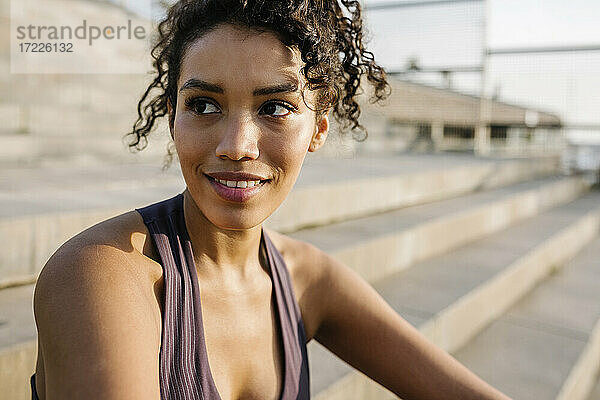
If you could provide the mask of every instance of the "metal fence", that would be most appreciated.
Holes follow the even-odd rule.
[[[377,58],[398,81],[391,108],[382,112],[390,122],[373,140],[383,140],[388,144],[382,147],[417,151],[426,149],[475,151],[480,154],[521,155],[554,152],[561,152],[569,169],[590,170],[599,169],[600,157],[596,150],[600,142],[600,77],[600,33],[596,36],[581,34],[576,41],[562,42],[560,36],[551,37],[543,44],[533,37],[528,42],[527,22],[534,31],[542,18],[530,13],[530,8],[524,6],[521,11],[507,2],[483,0],[409,1],[372,1],[366,1],[366,20],[372,47]],[[512,21],[504,16],[509,10],[516,21],[514,30],[522,29],[523,38],[518,45],[509,46],[498,39],[498,32],[508,31],[512,27],[502,25]],[[431,112],[427,115],[419,110],[421,96]],[[573,15],[587,12],[583,10],[570,10]],[[439,90],[436,96],[432,95],[432,87]],[[519,32],[512,32],[511,36],[518,37]],[[406,90],[407,83],[415,90]],[[416,84],[423,89],[414,89]]]

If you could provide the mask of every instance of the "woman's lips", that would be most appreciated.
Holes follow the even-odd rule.
[[[218,195],[225,200],[235,202],[242,202],[246,201],[250,198],[258,193],[269,180],[261,180],[260,183],[254,186],[245,188],[241,187],[230,187],[224,184],[219,182],[213,178],[207,175],[205,175],[213,188]]]

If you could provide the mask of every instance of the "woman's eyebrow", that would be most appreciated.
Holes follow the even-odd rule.
[[[258,88],[253,91],[253,96],[261,96],[279,93],[283,93],[298,92],[298,81],[290,81],[292,80],[278,84]],[[182,92],[192,88],[210,92],[222,94],[225,92],[223,88],[216,84],[211,83],[195,78],[191,78],[183,84],[179,91]]]
[[[192,78],[185,82],[180,89],[179,92],[189,89],[194,88],[199,89],[205,91],[217,93],[221,94],[224,93],[224,89],[218,85],[204,81],[200,79]]]
[[[261,96],[279,93],[283,93],[296,92],[298,91],[298,83],[290,81],[283,83],[274,85],[255,89],[253,92],[253,96]]]

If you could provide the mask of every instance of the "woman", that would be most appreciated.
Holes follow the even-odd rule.
[[[273,1],[227,0],[189,0],[175,3],[159,26],[158,41],[153,51],[157,76],[141,100],[132,145],[141,149],[157,118],[168,115],[169,126],[187,186],[184,192],[170,199],[106,220],[72,238],[53,255],[39,276],[34,301],[39,338],[37,370],[31,381],[34,399],[302,399],[310,398],[306,344],[312,338],[404,399],[507,399],[433,344],[397,314],[359,275],[313,246],[263,228],[262,223],[281,204],[294,185],[306,154],[320,149],[328,135],[330,110],[346,128],[360,131],[356,93],[362,75],[374,86],[375,100],[385,97],[387,85],[383,71],[363,47],[360,8],[356,1],[320,0]]]

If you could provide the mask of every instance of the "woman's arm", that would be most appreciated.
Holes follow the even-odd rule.
[[[159,400],[158,366],[158,350],[155,343],[160,343],[159,331],[155,319],[149,311],[150,301],[147,290],[133,270],[123,251],[107,245],[90,245],[77,248],[65,244],[48,262],[42,271],[37,283],[34,298],[34,307],[44,365],[46,400],[93,399],[113,400],[120,399]]]
[[[509,398],[486,383],[446,352],[436,346],[391,308],[373,288],[353,270],[321,251],[312,248],[321,255],[310,257],[317,265],[313,265],[314,270],[320,270],[317,283],[311,291],[311,297],[316,296],[320,305],[320,318],[315,339],[348,363],[387,388],[405,400],[418,399],[459,399],[463,400],[478,399],[500,400]]]

